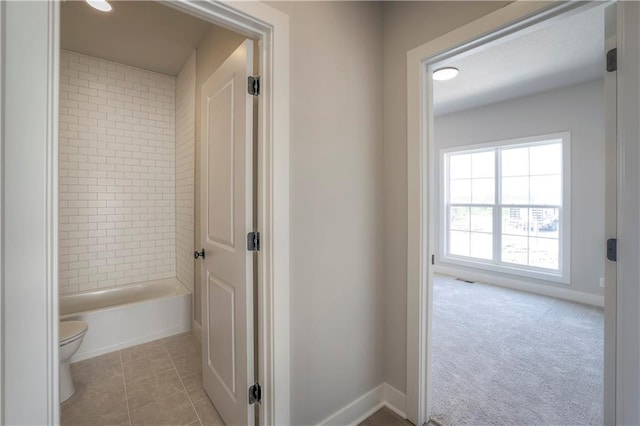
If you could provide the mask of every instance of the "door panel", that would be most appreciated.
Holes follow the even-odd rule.
[[[244,244],[247,233],[253,230],[253,99],[247,92],[247,79],[253,68],[253,44],[248,39],[220,66],[202,86],[201,97],[202,112],[201,193],[201,209],[202,240],[206,255],[201,265],[205,283],[202,301],[203,323],[203,386],[227,426],[254,424],[254,408],[248,404],[248,388],[254,383],[253,288],[253,253],[248,251]]]
[[[209,174],[208,178],[209,192],[207,219],[207,235],[210,242],[217,242],[223,246],[233,248],[234,242],[233,228],[234,220],[234,205],[233,200],[234,188],[233,163],[234,159],[233,104],[234,78],[232,74],[229,81],[216,93],[211,97],[207,97],[207,105],[206,109],[208,124],[208,133],[211,137],[205,139],[208,145],[208,160]]]
[[[209,366],[224,387],[231,398],[236,399],[236,393],[235,336],[236,330],[234,318],[235,314],[235,289],[231,286],[210,276],[208,282],[207,295],[210,308],[209,313],[210,336],[208,349],[209,357]]]

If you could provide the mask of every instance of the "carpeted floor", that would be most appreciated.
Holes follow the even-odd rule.
[[[483,284],[471,284],[438,275],[434,280],[433,347],[433,419],[444,425],[602,425],[603,362],[603,309]]]

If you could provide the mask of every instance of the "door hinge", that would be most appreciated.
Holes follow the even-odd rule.
[[[260,93],[260,77],[258,76],[249,76],[248,79],[248,93],[253,96],[258,96]]]
[[[606,55],[606,68],[608,72],[618,71],[617,70],[617,48],[612,48],[614,49],[609,50]]]
[[[607,259],[611,261],[617,261],[617,240],[616,238],[612,238],[607,240]]]
[[[257,402],[261,402],[261,387],[259,383],[255,383],[255,384],[249,387],[248,395],[249,397],[249,404],[253,404]]]
[[[260,233],[256,231],[252,231],[254,232],[249,232],[247,235],[247,250],[250,251],[259,251],[260,249]]]
[[[435,256],[433,253],[431,256],[431,265],[435,265]]]

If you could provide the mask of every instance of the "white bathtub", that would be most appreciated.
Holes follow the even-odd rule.
[[[78,361],[186,331],[191,330],[191,292],[174,278],[139,283],[113,288],[96,290],[60,296],[60,320],[80,319],[88,323],[88,331],[79,349],[72,358],[72,362]]]

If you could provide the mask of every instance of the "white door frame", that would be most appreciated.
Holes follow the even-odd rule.
[[[0,333],[2,340],[2,424],[57,424],[59,420],[58,359],[59,352],[58,325],[57,187],[58,177],[57,158],[58,34],[51,30],[58,25],[58,5],[53,2],[3,2],[0,26],[0,51],[2,57],[1,104],[2,135],[0,139],[2,155],[2,247],[1,272],[2,312]]]
[[[407,145],[408,235],[407,284],[407,418],[418,426],[427,422],[431,404],[430,334],[432,290],[430,256],[437,248],[435,226],[429,202],[431,194],[436,194],[437,179],[431,175],[435,161],[433,136],[431,82],[427,75],[428,65],[510,34],[576,8],[591,6],[572,2],[545,3],[518,1],[407,52],[407,97],[408,127]],[[617,314],[615,347],[611,352],[616,360],[605,361],[615,372],[615,389],[608,390],[614,395],[604,400],[615,403],[615,410],[604,410],[615,415],[615,419],[605,419],[605,424],[640,424],[640,411],[637,402],[640,398],[640,369],[638,362],[640,355],[640,293],[638,286],[640,275],[639,263],[640,255],[639,234],[640,149],[638,149],[640,104],[638,100],[640,74],[639,25],[640,7],[636,2],[620,2],[617,7],[618,27],[618,124],[618,227],[617,300],[610,301]]]
[[[2,349],[2,424],[59,424],[58,371],[58,296],[57,197],[58,106],[57,99],[59,65],[59,2],[44,2],[3,2],[0,42],[2,61],[2,168],[2,227],[3,231],[2,266]],[[201,1],[176,0],[167,5],[259,40],[261,85],[258,137],[258,203],[261,246],[259,265],[259,379],[264,392],[259,416],[261,424],[290,424],[289,262],[289,19],[287,15],[261,2]],[[39,287],[23,285],[37,282]]]
[[[290,407],[289,332],[289,20],[287,15],[261,2],[191,2],[187,0],[180,0],[169,5],[177,9],[258,40],[257,46],[261,80],[261,94],[258,99],[258,206],[258,229],[261,234],[261,247],[258,253],[258,329],[258,359],[259,365],[258,380],[262,388],[262,401],[259,407],[259,422],[264,425],[289,423]]]

